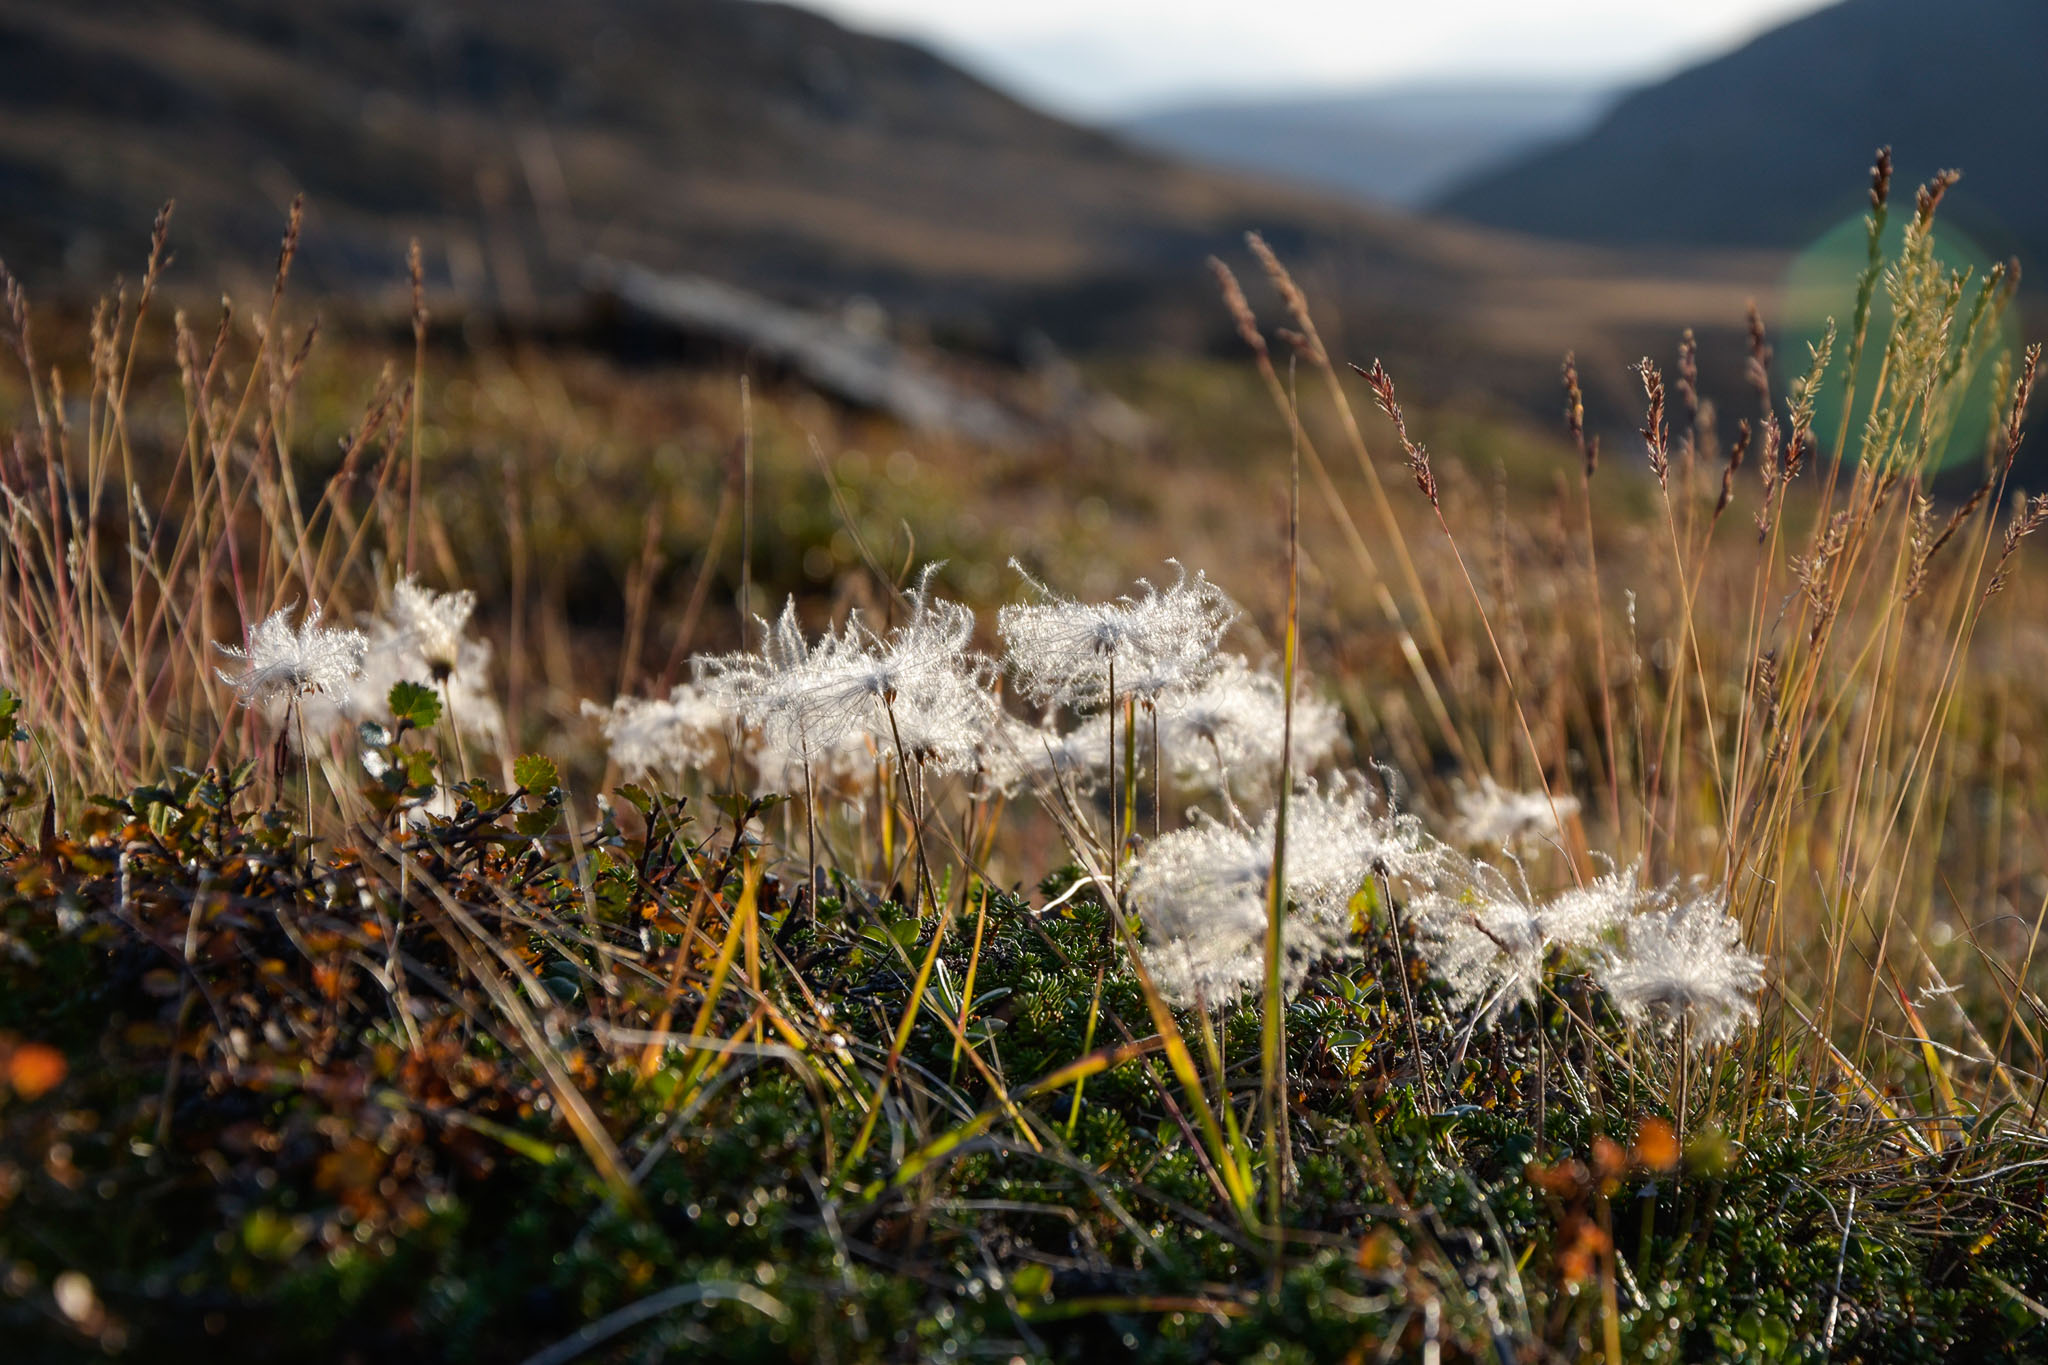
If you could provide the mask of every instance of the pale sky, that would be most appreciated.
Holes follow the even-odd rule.
[[[806,0],[812,6],[856,27],[922,40],[1026,98],[1075,117],[1111,116],[1191,97],[1314,91],[1448,77],[1579,83],[1646,80],[1726,49],[1788,18],[1820,8],[1829,0]]]

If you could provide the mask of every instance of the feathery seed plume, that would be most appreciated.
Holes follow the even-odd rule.
[[[1743,948],[1740,926],[1713,896],[1703,895],[1635,917],[1627,925],[1625,949],[1607,953],[1599,966],[1599,982],[1625,1018],[1669,1034],[1685,1024],[1690,1047],[1729,1042],[1759,1015],[1755,998],[1763,984],[1763,960]]]
[[[313,601],[296,630],[291,623],[292,606],[283,607],[248,630],[246,648],[215,644],[220,653],[247,665],[239,674],[216,669],[221,680],[233,688],[243,706],[320,694],[337,702],[345,702],[363,666],[368,644],[361,632],[320,626],[322,607]]]
[[[1198,816],[1197,824],[1152,841],[1133,871],[1129,894],[1146,930],[1147,956],[1163,989],[1177,1001],[1225,1002],[1263,978],[1267,882],[1272,870],[1274,815],[1250,829],[1232,828]],[[1291,805],[1283,876],[1292,912],[1284,934],[1286,988],[1292,991],[1315,962],[1341,949],[1350,931],[1350,899],[1373,874],[1411,881],[1432,877],[1441,853],[1411,817],[1375,812],[1361,788],[1303,791]]]
[[[1149,699],[1199,684],[1215,669],[1217,643],[1239,613],[1226,595],[1199,572],[1191,576],[1176,562],[1179,578],[1164,592],[1141,579],[1142,595],[1128,595],[1107,603],[1082,603],[1060,597],[1025,573],[1024,578],[1042,600],[1001,608],[997,627],[1008,648],[1008,663],[1024,694],[1038,704],[1094,707],[1135,695]]]
[[[409,576],[398,582],[383,613],[363,620],[368,645],[358,688],[331,712],[308,710],[308,730],[329,728],[343,718],[355,723],[389,721],[388,695],[393,684],[408,682],[434,686],[447,702],[447,721],[463,732],[494,744],[503,741],[503,715],[489,685],[491,644],[465,635],[476,602],[470,591],[433,592]]]
[[[582,703],[582,714],[597,719],[609,745],[610,758],[630,779],[652,774],[674,779],[714,761],[721,736],[729,730],[730,715],[694,684],[677,685],[667,698],[618,697],[608,709],[587,700]]]
[[[1252,670],[1241,656],[1224,657],[1215,675],[1195,689],[1165,698],[1159,704],[1161,743],[1176,778],[1183,786],[1217,791],[1257,789],[1271,783],[1279,770],[1286,715],[1282,682],[1265,672]],[[1334,752],[1342,736],[1342,716],[1332,703],[1305,693],[1296,696],[1293,718],[1293,771],[1300,773],[1312,770]]]
[[[910,595],[908,619],[885,637],[872,632],[857,616],[814,642],[806,641],[791,601],[776,624],[761,623],[764,639],[760,652],[697,660],[699,679],[711,699],[763,729],[769,747],[788,751],[800,759],[837,748],[863,736],[878,750],[946,772],[968,768],[998,709],[989,688],[994,667],[970,648],[975,620],[966,606],[934,599],[929,590],[936,565],[928,567]]]
[[[1454,1001],[1484,1025],[1517,1003],[1533,1004],[1542,981],[1546,958],[1552,949],[1588,948],[1603,932],[1647,904],[1656,904],[1659,895],[1639,888],[1634,870],[1612,872],[1543,902],[1491,864],[1474,863],[1461,870],[1456,887],[1429,891],[1409,907],[1417,927],[1419,951],[1450,989]]]
[[[1532,837],[1548,835],[1556,829],[1558,821],[1577,815],[1581,807],[1577,798],[1566,793],[1548,797],[1542,792],[1513,791],[1502,787],[1489,776],[1483,776],[1476,787],[1461,787],[1456,793],[1456,832],[1462,843],[1477,847],[1497,848],[1517,844]]]

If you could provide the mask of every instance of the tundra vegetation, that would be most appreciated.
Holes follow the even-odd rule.
[[[43,348],[24,289],[10,278],[0,633],[0,1330],[30,1358],[477,1360],[803,1359],[1913,1360],[2048,1352],[2044,795],[2048,646],[2026,542],[2048,513],[2017,481],[2039,351],[2003,348],[2016,274],[1954,275],[1933,251],[1945,176],[1895,210],[1881,153],[1855,304],[1780,381],[1765,320],[1751,316],[1746,390],[1702,394],[1693,339],[1638,367],[1645,400],[1636,449],[1603,448],[1565,361],[1563,445],[1404,408],[1394,375],[1326,348],[1310,301],[1258,237],[1248,255],[1269,319],[1218,261],[1221,301],[1247,348],[1233,416],[1264,454],[1175,472],[1223,499],[1150,539],[1121,535],[1088,480],[1158,480],[1090,456],[900,451],[890,477],[802,435],[805,400],[699,379],[688,445],[634,446],[669,400],[519,351],[451,361],[435,345],[417,258],[409,356],[344,339],[331,360],[286,298],[296,212],[268,300],[203,319],[166,301],[167,213],[140,276]],[[1037,528],[1028,543],[965,505],[972,484]],[[1992,411],[1983,448],[1951,448],[1967,402]],[[1470,437],[1487,464],[1436,454]]]

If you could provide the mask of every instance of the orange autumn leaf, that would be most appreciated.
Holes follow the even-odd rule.
[[[15,1048],[7,1062],[7,1078],[10,1086],[16,1094],[27,1100],[40,1098],[61,1083],[67,1073],[68,1066],[64,1056],[55,1049],[39,1043],[25,1043]]]

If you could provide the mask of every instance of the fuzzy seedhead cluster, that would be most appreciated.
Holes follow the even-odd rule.
[[[756,649],[693,660],[694,679],[663,696],[584,704],[625,775],[684,781],[726,752],[749,762],[759,791],[830,792],[858,808],[885,789],[891,773],[963,777],[976,800],[1029,793],[1074,813],[1085,794],[1108,791],[1111,863],[1123,864],[1140,753],[1183,792],[1220,798],[1216,813],[1191,803],[1184,827],[1159,832],[1131,858],[1121,901],[1135,917],[1155,980],[1179,1004],[1228,1005],[1258,983],[1266,972],[1270,907],[1284,905],[1282,988],[1293,991],[1316,964],[1347,951],[1363,891],[1371,904],[1406,904],[1414,945],[1476,1027],[1537,1001],[1549,971],[1576,965],[1592,973],[1624,1019],[1697,1046],[1726,1041],[1753,1018],[1763,968],[1717,900],[1645,885],[1636,870],[1614,871],[1546,898],[1531,891],[1519,861],[1503,868],[1465,855],[1356,775],[1318,778],[1344,742],[1337,708],[1221,647],[1238,609],[1199,572],[1098,604],[1065,599],[1026,576],[1033,600],[998,612],[1001,659],[977,650],[973,610],[935,595],[932,565],[902,597],[900,621],[879,631],[858,614],[813,638],[790,602],[774,622],[761,621]],[[465,635],[474,600],[466,593],[435,594],[407,578],[360,631],[323,627],[316,605],[294,629],[287,609],[255,626],[230,681],[246,704],[298,708],[309,732],[327,736],[338,719],[375,720],[391,681],[419,681],[440,690],[458,723],[495,739],[503,725],[487,691],[488,650]],[[1556,835],[1580,808],[1571,795],[1512,791],[1486,777],[1460,790],[1450,835],[1466,848],[1510,850]],[[1043,711],[1030,721],[1004,708],[1004,679]],[[1119,783],[1126,789],[1121,833],[1116,814]]]
[[[1277,810],[1252,826],[1229,827],[1206,820],[1154,840],[1133,872],[1130,897],[1145,928],[1155,973],[1162,988],[1180,1003],[1229,1003],[1261,979],[1277,830]],[[1415,819],[1380,809],[1362,787],[1344,784],[1300,793],[1291,804],[1280,872],[1292,910],[1286,924],[1284,978],[1291,991],[1316,963],[1342,950],[1351,933],[1351,899],[1370,879],[1429,880],[1438,855]]]
[[[1039,601],[1002,608],[997,620],[1020,692],[1040,705],[1091,707],[1135,697],[1153,700],[1197,686],[1219,667],[1219,643],[1239,613],[1226,596],[1198,572],[1191,579],[1183,568],[1174,584],[1163,591],[1143,582],[1140,593],[1104,603],[1083,603],[1062,598],[1026,576]]]
[[[1283,682],[1220,646],[1237,610],[1203,575],[1181,572],[1173,585],[1094,604],[1066,599],[1026,577],[1033,601],[1000,610],[996,627],[1007,649],[1000,663],[974,652],[972,613],[933,597],[929,571],[908,597],[905,623],[881,635],[856,620],[812,643],[789,607],[755,653],[700,660],[692,732],[705,737],[723,723],[751,740],[764,781],[775,781],[773,754],[794,754],[846,773],[905,763],[971,774],[982,793],[1080,796],[1117,785],[1119,712],[1127,729],[1149,715],[1153,769],[1171,774],[1182,791],[1221,796],[1221,814],[1195,809],[1184,827],[1157,835],[1133,859],[1124,899],[1142,929],[1147,959],[1159,987],[1178,1004],[1230,1004],[1261,981],[1275,876],[1287,908],[1281,976],[1291,992],[1316,964],[1344,953],[1353,936],[1355,897],[1371,883],[1408,900],[1416,947],[1475,1025],[1494,1024],[1515,1006],[1535,1004],[1547,972],[1575,965],[1593,973],[1626,1018],[1699,1045],[1725,1040],[1754,1016],[1762,963],[1742,950],[1739,929],[1716,903],[1645,885],[1637,871],[1614,871],[1545,899],[1530,891],[1524,876],[1466,856],[1356,778],[1312,779],[1344,743],[1341,713],[1304,689],[1289,703]],[[1553,838],[1581,809],[1571,794],[1511,791],[1488,777],[1461,789],[1451,835],[1463,847],[1506,850]],[[1023,720],[1005,711],[992,689],[1002,675],[1051,716],[1075,714],[1071,726]],[[631,769],[633,734],[611,719],[614,759]],[[1276,803],[1283,772],[1293,788],[1283,844]],[[1690,952],[1667,952],[1670,924],[1681,924]]]
[[[220,652],[244,665],[239,672],[218,671],[243,705],[260,709],[291,743],[327,743],[344,724],[383,723],[391,719],[388,698],[393,685],[407,681],[434,689],[457,728],[494,745],[503,740],[503,716],[490,685],[490,645],[466,633],[475,598],[468,592],[435,593],[408,577],[397,584],[384,610],[364,617],[359,630],[322,625],[322,606],[313,602],[295,628],[290,605],[251,626],[245,647],[216,645]]]

